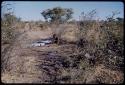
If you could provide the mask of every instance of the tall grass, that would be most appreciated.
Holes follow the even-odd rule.
[[[114,68],[124,68],[123,66],[124,64],[123,59],[124,61],[123,52],[124,48],[123,43],[123,21],[116,20],[114,17],[110,17],[110,22],[108,19],[104,21],[94,20],[93,19],[94,15],[96,14],[95,10],[90,11],[92,12],[86,13],[88,14],[83,13],[80,19],[82,19],[78,22],[77,26],[78,24],[79,31],[78,36],[77,34],[79,40],[77,44],[79,48],[85,50],[85,53],[88,53],[94,56],[95,56],[96,61],[94,62],[98,62],[103,63],[107,66],[109,65]]]

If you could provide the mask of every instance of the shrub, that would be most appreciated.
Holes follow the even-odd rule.
[[[78,23],[79,32],[78,35],[78,44],[77,44],[80,49],[77,50],[81,51],[79,50],[85,51],[85,53],[93,54],[94,55],[96,59],[96,63],[103,63],[106,67],[110,66],[110,68],[117,69],[122,69],[123,71],[124,61],[124,57],[123,53],[124,49],[123,40],[123,19],[119,19],[119,17],[117,20],[113,17],[112,16],[107,19],[108,20],[102,21],[96,20],[92,20],[93,14],[97,12],[91,11],[93,12],[91,12],[87,14],[82,13],[81,19]],[[90,14],[92,15],[89,15]]]
[[[12,42],[15,36],[13,30],[10,28],[5,27],[3,28],[2,26],[2,44],[8,44]]]

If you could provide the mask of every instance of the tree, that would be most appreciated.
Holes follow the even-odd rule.
[[[46,21],[49,22],[50,22],[53,23],[51,22],[58,23],[62,23],[67,21],[72,18],[73,10],[70,8],[66,8],[56,7],[52,9],[47,9],[45,10],[41,13]]]
[[[125,20],[122,18],[118,17],[116,18],[118,22],[123,22]]]

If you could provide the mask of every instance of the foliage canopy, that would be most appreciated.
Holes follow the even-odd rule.
[[[48,22],[61,23],[65,22],[72,18],[73,10],[70,8],[66,8],[56,7],[52,9],[47,9],[45,10],[41,13],[46,21]]]

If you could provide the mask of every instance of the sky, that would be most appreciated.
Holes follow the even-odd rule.
[[[58,2],[60,1],[51,1],[53,2],[47,1],[7,1],[5,2],[6,1],[2,2],[2,5],[4,7],[1,7],[3,13],[3,10],[6,10],[4,6],[3,5],[9,3],[11,3],[11,7],[13,8],[14,14],[18,17],[19,17],[24,21],[31,21],[29,20],[35,21],[40,20],[44,21],[44,19],[42,15],[41,14],[41,13],[43,10],[55,7],[70,8],[72,8],[74,12],[73,16],[73,20],[74,19],[78,20],[81,13],[82,12],[84,11],[86,13],[94,9],[96,9],[97,13],[96,19],[97,18],[102,19],[106,19],[106,17],[111,15],[112,13],[112,11],[117,11],[121,13],[116,16],[117,17],[122,17],[123,19],[124,15],[124,6],[123,2],[104,2],[100,1],[102,2],[97,1],[99,2],[94,2],[80,1],[76,1],[72,2],[64,1]]]

